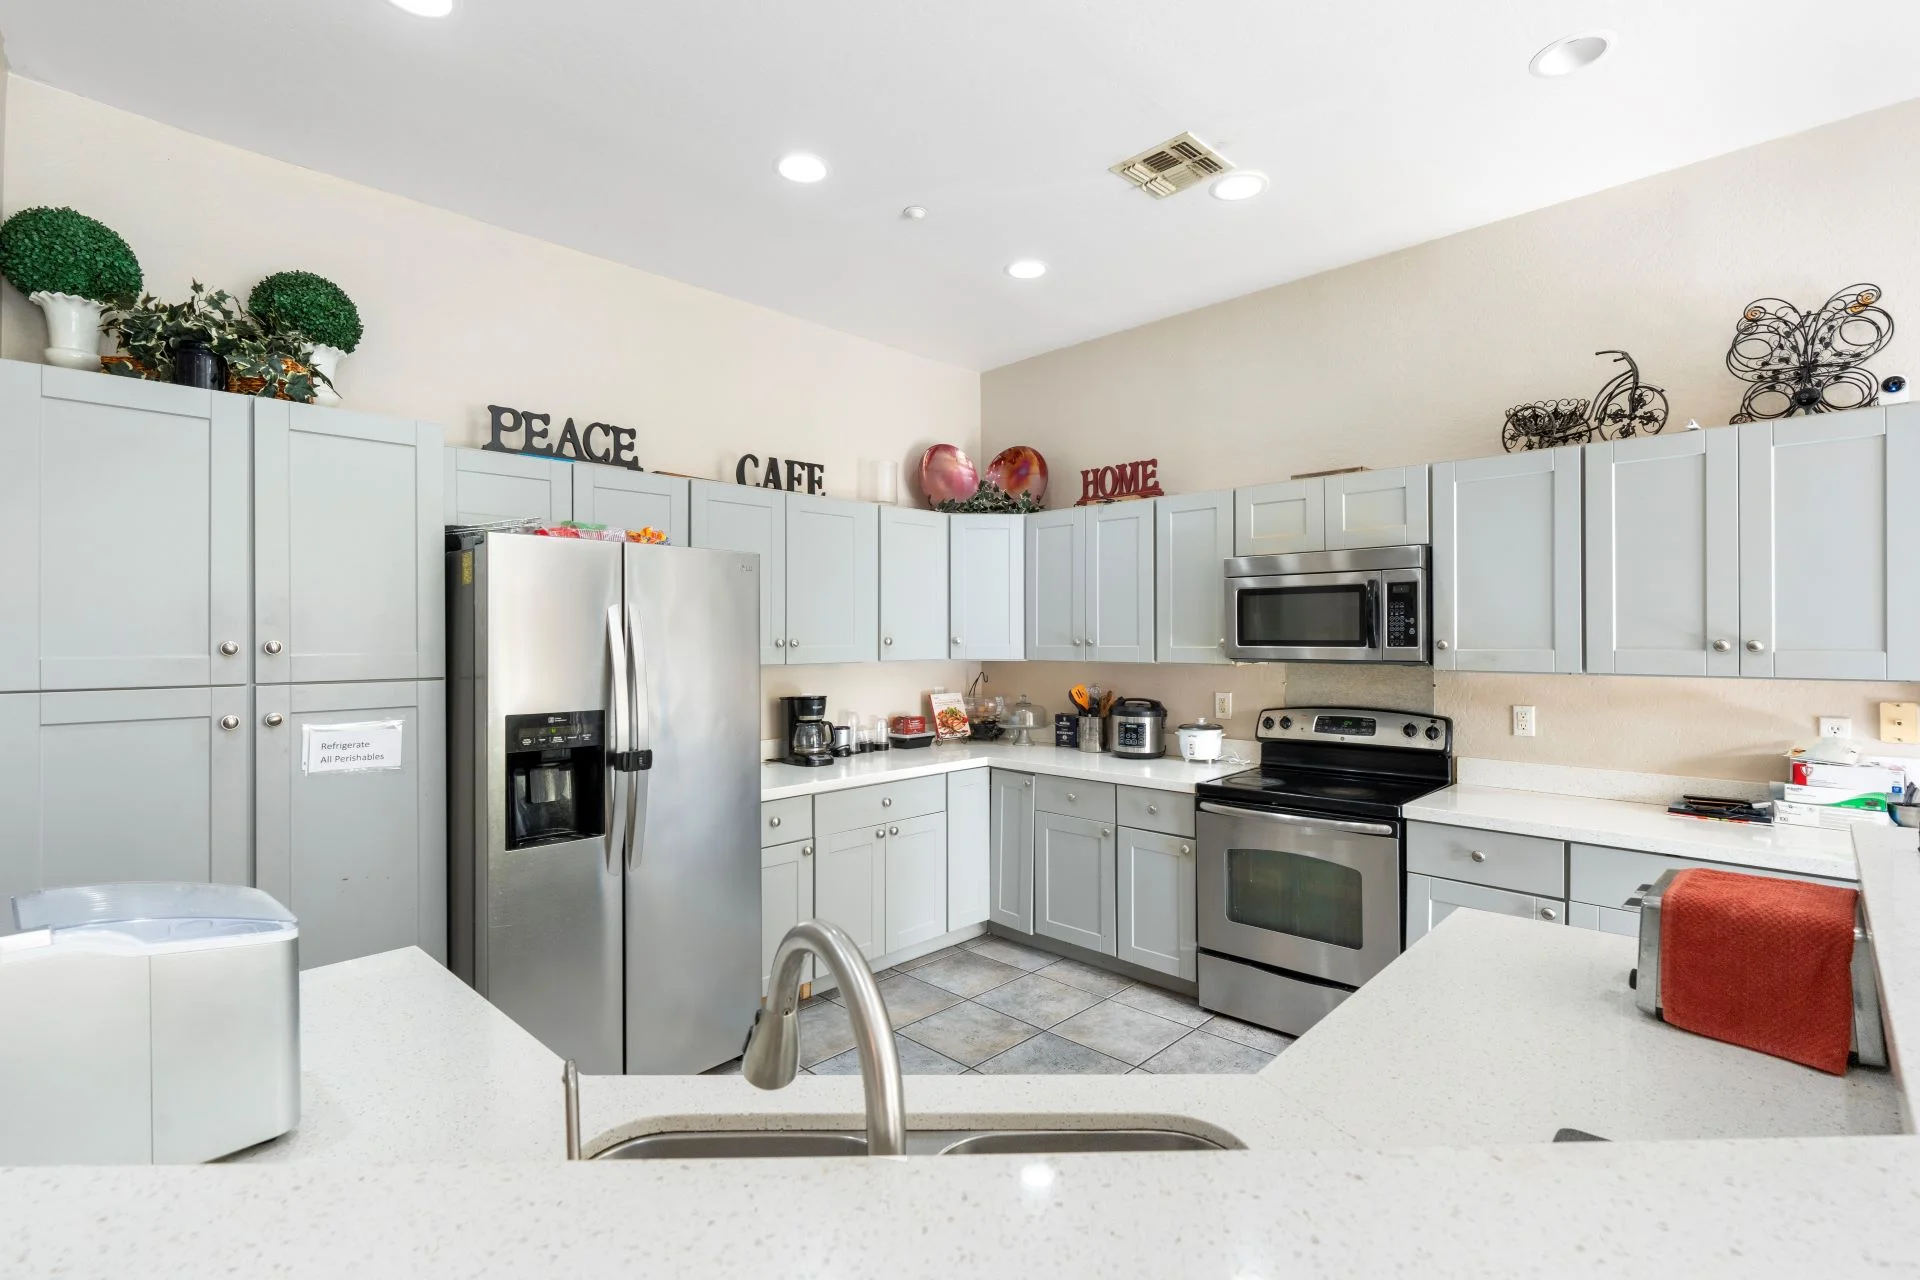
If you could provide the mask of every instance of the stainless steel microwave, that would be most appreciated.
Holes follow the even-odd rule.
[[[1240,661],[1363,662],[1429,664],[1429,547],[1416,545],[1236,558],[1225,561],[1229,658]]]

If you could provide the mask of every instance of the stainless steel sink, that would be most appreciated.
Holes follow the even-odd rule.
[[[1223,1150],[1224,1143],[1178,1131],[1159,1129],[1050,1129],[1042,1130],[907,1130],[906,1155],[1119,1153]],[[652,1134],[618,1143],[592,1158],[605,1160],[769,1158],[788,1157],[862,1156],[868,1151],[864,1131],[786,1130],[713,1130]]]

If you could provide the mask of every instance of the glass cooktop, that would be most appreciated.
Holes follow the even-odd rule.
[[[1360,775],[1269,765],[1198,785],[1199,797],[1276,809],[1296,808],[1317,812],[1377,817],[1396,817],[1401,807],[1446,785],[1428,778],[1410,778],[1387,775]]]

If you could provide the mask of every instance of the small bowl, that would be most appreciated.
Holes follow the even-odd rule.
[[[1908,828],[1920,828],[1920,804],[1907,804],[1895,803],[1888,805],[1888,812],[1896,826]]]

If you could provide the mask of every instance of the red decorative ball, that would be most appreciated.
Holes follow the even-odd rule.
[[[923,454],[920,464],[920,485],[930,506],[949,500],[964,501],[978,492],[980,482],[978,470],[970,458],[956,446],[949,444],[938,444],[928,448]]]
[[[985,478],[1010,495],[1018,497],[1024,493],[1037,502],[1043,501],[1047,491],[1049,478],[1047,465],[1043,456],[1030,446],[1015,445],[1001,451],[989,464]]]

